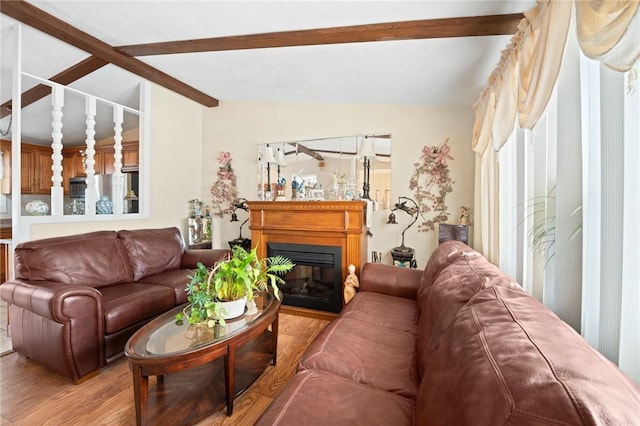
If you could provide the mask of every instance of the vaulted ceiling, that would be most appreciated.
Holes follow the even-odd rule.
[[[434,105],[472,105],[525,11],[534,5],[534,1],[524,0],[502,1],[242,1],[124,1],[103,0],[99,1],[0,1],[0,34],[2,38],[1,130],[8,126],[11,91],[11,33],[17,22],[23,22],[23,70],[129,106],[137,107],[137,84],[143,77],[209,107],[233,100],[304,102],[380,103]],[[23,78],[23,104],[24,123],[23,138],[38,142],[47,140],[50,127],[48,91]],[[83,126],[65,122],[65,140],[84,139]],[[83,106],[65,102],[65,115],[81,114]]]

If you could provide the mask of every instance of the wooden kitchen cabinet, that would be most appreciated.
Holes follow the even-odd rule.
[[[65,196],[69,193],[69,179],[76,176],[75,173],[75,167],[74,156],[69,154],[63,154],[62,167],[63,165],[63,186]]]
[[[115,172],[114,161],[115,149],[111,146],[103,147],[99,150],[101,166],[102,173],[98,174],[112,174]],[[98,150],[95,156],[98,157]],[[95,162],[98,162],[97,158]]]
[[[95,175],[104,174],[111,174],[115,172],[114,163],[114,158],[115,150],[113,144],[95,144],[94,162]],[[68,178],[86,176],[83,164],[84,158],[79,151],[86,150],[86,146],[63,148],[63,156],[68,157],[67,161],[70,167],[63,165],[67,172],[63,172],[66,188],[68,185]],[[138,171],[139,165],[138,141],[122,142],[122,172]]]
[[[6,244],[0,244],[0,283],[5,282],[8,278],[8,272],[10,259],[9,256],[9,246]],[[12,228],[10,227],[0,229],[0,239],[5,239],[10,240],[12,237]]]
[[[139,171],[139,141],[130,141],[128,142],[123,142],[122,157],[122,171],[124,172]]]
[[[21,192],[24,194],[50,194],[52,183],[52,169],[53,161],[51,157],[53,152],[51,148],[43,146],[27,144],[23,143],[21,149]]]
[[[53,151],[49,146],[45,146],[23,143],[21,150],[21,193],[26,194],[43,194],[47,195],[51,193],[52,179]],[[64,193],[68,194],[69,178],[86,176],[83,166],[83,158],[81,151],[86,150],[86,146],[63,147],[62,173]],[[96,174],[111,174],[115,171],[114,166],[114,149],[113,144],[103,144],[95,144],[94,168]],[[127,141],[122,143],[122,172],[139,171],[139,141]],[[1,187],[2,192],[7,194],[11,192],[11,140],[1,140],[1,148],[3,152],[4,174]]]
[[[138,141],[128,141],[126,142],[122,142],[122,172],[130,172],[139,170],[139,145]],[[101,162],[101,173],[95,172],[98,174],[111,174],[115,172],[114,161],[115,149],[113,145],[105,145],[101,146],[96,146],[96,163]]]

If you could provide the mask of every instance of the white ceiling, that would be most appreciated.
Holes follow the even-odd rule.
[[[181,54],[138,57],[144,62],[220,100],[221,105],[230,100],[446,105],[472,105],[511,36],[486,36],[457,38],[378,42]],[[532,0],[490,1],[473,0],[461,1],[211,1],[29,1],[34,5],[113,46],[144,43],[399,21],[525,12],[536,3]],[[47,78],[86,58],[88,54],[24,25],[23,30],[23,71]],[[70,85],[75,88],[134,107],[138,107],[137,88],[139,78],[110,64]],[[44,142],[50,139],[50,100],[46,98],[23,109],[23,139]],[[2,39],[0,103],[11,98],[11,28],[16,22],[2,14],[0,18],[0,35]],[[83,112],[82,102],[65,101],[64,142],[82,141],[84,137],[84,118],[77,119]],[[97,138],[110,132],[109,125],[99,125]],[[7,130],[7,117],[0,122],[0,129]],[[35,84],[24,80],[23,91]]]

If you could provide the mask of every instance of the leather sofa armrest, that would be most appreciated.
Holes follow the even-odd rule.
[[[102,296],[98,290],[90,286],[72,285],[47,281],[30,281],[17,279],[3,283],[0,287],[0,295],[4,301],[59,323],[69,322],[74,313],[74,309],[68,310],[69,306],[64,306],[68,299],[73,298],[88,299],[94,303],[85,303],[86,310],[92,310],[92,316],[96,318],[102,318]]]
[[[360,291],[364,291],[375,292],[384,294],[412,299],[416,299],[419,285],[423,271],[416,269],[402,268],[394,266],[376,263],[367,263],[362,267],[360,281]]]
[[[8,302],[11,315],[11,337],[14,350],[77,383],[82,378],[96,372],[105,364],[104,347],[104,316],[102,296],[98,290],[89,286],[64,284],[56,282],[41,281],[13,280],[0,285],[0,297]]]
[[[216,262],[225,258],[231,253],[229,249],[187,249],[183,254],[181,262],[181,268],[186,269],[196,269],[198,261],[202,263],[206,266],[213,266]]]

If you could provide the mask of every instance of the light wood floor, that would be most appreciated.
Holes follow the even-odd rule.
[[[133,389],[131,373],[124,358],[102,369],[99,375],[79,385],[73,385],[61,376],[15,353],[0,357],[0,425],[135,425],[135,411],[133,401]],[[197,424],[200,425],[252,425],[294,374],[301,356],[312,339],[327,325],[329,321],[299,316],[280,314],[278,360],[277,366],[269,366],[260,378],[234,402],[234,415],[227,417],[224,409]],[[156,383],[151,378],[150,385]]]

